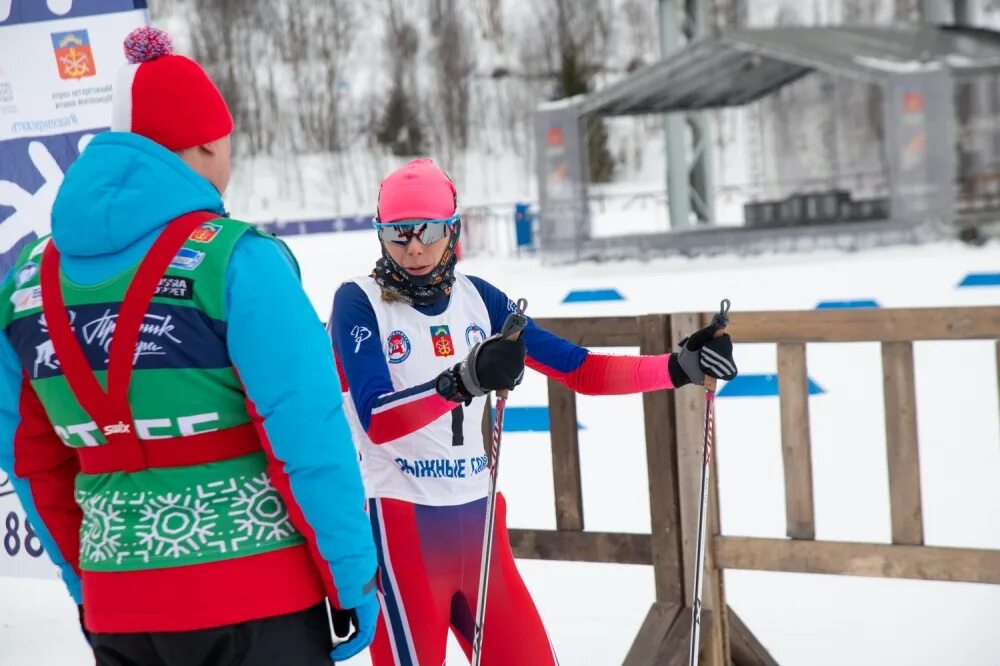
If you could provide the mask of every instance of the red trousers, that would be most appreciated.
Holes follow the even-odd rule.
[[[420,505],[393,499],[371,499],[368,506],[381,569],[381,614],[375,639],[370,649],[374,666],[440,666],[445,663],[447,635],[450,628],[470,659],[474,631],[486,498],[466,504],[440,507]],[[537,610],[517,570],[507,534],[505,501],[498,495],[491,567],[488,585],[482,662],[484,666],[556,666],[557,660]]]

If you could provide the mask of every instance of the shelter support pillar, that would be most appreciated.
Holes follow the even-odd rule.
[[[936,25],[946,25],[951,24],[968,25],[970,21],[970,9],[968,0],[920,0],[919,4],[920,20],[925,23]]]
[[[665,115],[665,148],[667,160],[667,193],[671,227],[675,229],[684,229],[696,224],[714,224],[714,211],[710,129],[707,116],[704,112],[690,113],[676,112]],[[660,29],[661,57],[666,58],[682,48],[689,42],[707,34],[707,3],[696,0],[658,0]]]

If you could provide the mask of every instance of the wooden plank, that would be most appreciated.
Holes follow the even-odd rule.
[[[674,603],[670,604],[659,602],[654,602],[647,615],[623,662],[622,666],[647,666],[660,663],[658,660],[665,642],[673,627],[682,612],[687,612],[678,604]]]
[[[565,532],[549,530],[509,529],[511,546],[516,558],[605,563],[640,564],[648,565],[653,564],[650,535],[645,534],[584,532]]]
[[[658,660],[653,663],[659,666],[685,666],[689,664],[692,613],[690,608],[686,608],[681,611],[664,640]],[[711,641],[712,637],[717,635],[716,626],[716,614],[713,610],[703,609],[700,619],[701,624],[699,653],[698,662],[699,666],[728,666],[729,662],[725,661],[724,654],[719,648],[718,644]]]
[[[577,425],[576,394],[555,380],[548,379],[548,398],[550,421],[550,432],[557,530],[584,530],[580,462]]]
[[[779,666],[778,663],[730,606],[728,612],[731,642],[731,662],[736,666]]]
[[[777,347],[782,447],[784,468],[786,515],[786,534],[790,537],[800,539],[815,539],[815,528],[808,401],[808,384],[805,343],[780,343]]]
[[[886,438],[887,446],[892,535],[893,544],[923,545],[922,507],[917,425],[913,347],[911,342],[884,342],[882,349]]]
[[[677,444],[674,428],[674,404],[670,393],[663,391],[643,393],[643,407],[651,523],[651,544],[657,602],[684,603],[680,544],[680,508],[677,496],[676,452]],[[639,318],[641,338],[640,349],[641,354],[666,354],[670,349],[669,318],[664,315],[650,315]]]
[[[713,418],[713,449],[710,474],[705,563],[704,596],[705,607],[715,612],[718,619],[712,634],[712,649],[714,654],[721,655],[722,664],[728,666],[731,662],[729,617],[724,582],[724,573],[717,565],[710,546],[712,538],[721,534],[720,507],[719,508],[718,441]]]
[[[733,339],[742,343],[763,342],[824,342],[995,339],[1000,328],[1000,306],[984,307],[891,309],[825,310],[801,312],[782,311],[766,312],[733,312],[728,330]]]
[[[693,586],[694,578],[698,516],[701,504],[700,484],[703,457],[705,392],[699,387],[686,387],[673,392],[677,435],[677,491],[679,495],[683,573],[685,596],[685,604],[690,607],[694,599]],[[671,333],[673,340],[672,348],[676,348],[680,340],[702,327],[700,315],[681,314],[671,316]]]
[[[780,342],[828,342],[996,339],[1000,324],[1000,306],[979,307],[789,311],[733,312],[728,331],[740,343]],[[535,323],[578,344],[589,346],[635,346],[640,342],[638,317],[594,317],[590,318],[538,318]]]
[[[614,346],[623,347],[639,345],[639,329],[638,316],[625,317],[550,318],[541,318],[533,320],[536,324],[578,345],[589,347]]]
[[[1000,584],[1000,550],[819,541],[810,541],[737,537],[715,537],[713,544],[717,565],[727,569],[757,570],[848,575],[874,577]]]

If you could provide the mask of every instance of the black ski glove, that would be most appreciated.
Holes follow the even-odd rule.
[[[524,343],[519,340],[505,340],[495,335],[474,346],[463,361],[440,375],[436,383],[437,392],[451,401],[469,403],[473,397],[481,396],[491,391],[515,388],[522,380],[525,366],[526,350]]]
[[[84,609],[83,605],[78,605],[78,610],[79,624],[82,632],[88,644],[91,645],[91,636],[89,631],[87,630],[84,619]]]
[[[331,619],[334,632],[338,639],[345,640],[350,634],[353,628],[351,623],[357,623],[357,617],[355,609],[344,609],[334,608],[331,603]]]
[[[691,383],[704,385],[706,375],[729,381],[737,376],[738,372],[733,355],[733,345],[729,334],[713,337],[720,327],[713,324],[680,341],[681,350],[671,355],[668,362],[668,369],[675,388]]]

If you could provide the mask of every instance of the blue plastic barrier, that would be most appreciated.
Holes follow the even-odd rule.
[[[717,393],[718,397],[756,397],[779,396],[778,374],[741,374],[724,385]],[[824,389],[809,377],[808,382],[809,395],[817,395],[827,393]]]
[[[593,290],[573,290],[569,292],[561,303],[601,302],[610,301],[623,301],[625,299],[617,289],[597,289]]]

